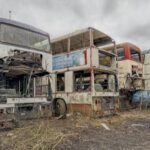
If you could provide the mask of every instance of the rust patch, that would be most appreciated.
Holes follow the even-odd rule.
[[[67,105],[69,113],[70,112],[79,112],[86,115],[91,116],[93,115],[92,105],[90,104],[82,104],[84,103],[80,104],[78,104],[72,103],[74,104],[69,104]]]

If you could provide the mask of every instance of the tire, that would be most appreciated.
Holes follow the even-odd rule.
[[[58,118],[58,116],[62,116],[64,119],[66,117],[67,109],[67,107],[65,101],[62,99],[56,99],[55,106],[55,114]]]

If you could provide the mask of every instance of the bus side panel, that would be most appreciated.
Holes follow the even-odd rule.
[[[80,112],[84,114],[89,115],[91,116],[92,114],[92,100],[91,93],[85,92],[86,93],[81,92],[83,93],[71,92],[73,93],[60,93],[54,94],[54,99],[56,98],[60,98],[64,99],[67,105],[68,112]]]
[[[118,101],[118,97],[114,97],[110,96],[111,97],[104,96],[106,97],[100,96],[92,97],[91,93],[89,92],[83,93],[84,92],[80,93],[66,93],[68,94],[63,93],[55,94],[55,98],[61,98],[66,101],[68,112],[69,113],[79,112],[86,115],[95,117],[96,116],[100,116],[111,115],[115,113],[117,108]]]

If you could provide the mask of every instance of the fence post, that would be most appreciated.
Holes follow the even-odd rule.
[[[140,102],[140,112],[142,109],[143,97],[139,98],[141,99]]]

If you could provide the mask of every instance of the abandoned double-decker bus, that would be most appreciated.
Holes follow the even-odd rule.
[[[28,118],[37,116],[37,111],[44,109],[48,102],[46,101],[50,100],[51,94],[50,96],[49,89],[50,84],[48,78],[43,77],[50,73],[52,70],[52,57],[50,45],[50,41],[49,34],[41,30],[29,25],[12,20],[9,20],[4,18],[0,18],[0,117],[4,114],[10,114],[15,113],[20,116],[24,116]],[[43,82],[42,80],[47,80],[47,81]],[[42,84],[45,83],[45,85]]]
[[[120,99],[122,103],[122,107],[124,107],[128,105],[131,100],[132,96],[132,95],[135,91],[144,89],[143,69],[142,57],[141,53],[141,49],[136,46],[136,45],[129,43],[122,43],[116,45],[117,56],[118,68],[118,77],[119,83]],[[110,46],[105,49],[111,50],[113,47]],[[127,103],[124,103],[125,102]]]
[[[118,66],[119,78],[119,89],[136,90],[142,89],[144,87],[143,82],[143,67],[142,58],[141,49],[136,46],[136,45],[129,43],[121,43],[123,44],[118,44],[116,45],[117,55]]]
[[[93,28],[90,27],[85,29],[76,31],[67,35],[62,36],[52,40],[51,42],[53,55],[53,62],[52,87],[53,99],[56,106],[56,110],[58,114],[65,114],[66,111],[73,112],[81,112],[93,116],[93,115],[100,116],[107,115],[115,112],[118,105],[118,89],[116,61],[115,44],[114,40],[110,37],[104,33]],[[114,48],[111,52],[106,51],[103,46],[108,44],[113,44]]]

